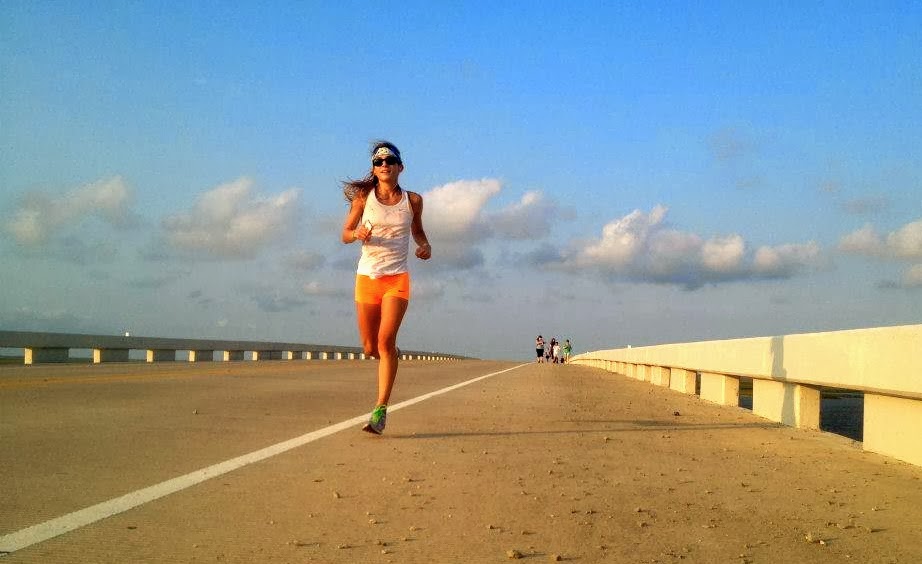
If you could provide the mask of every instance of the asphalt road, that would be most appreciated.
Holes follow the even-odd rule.
[[[922,469],[864,452],[849,440],[826,433],[784,428],[737,408],[729,408],[586,367],[479,361],[402,363],[385,436],[377,437],[358,431],[374,400],[375,372],[371,361],[277,361],[269,362],[22,366],[0,366],[0,550],[9,551],[2,562],[502,562],[515,557],[594,562],[909,562],[922,559]]]

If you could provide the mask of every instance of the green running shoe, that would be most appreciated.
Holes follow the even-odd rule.
[[[387,414],[386,413],[387,405],[378,405],[372,412],[368,423],[363,426],[362,430],[371,433],[381,435],[385,427]]]

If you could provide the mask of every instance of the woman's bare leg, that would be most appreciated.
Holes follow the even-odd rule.
[[[356,302],[357,321],[359,334],[363,349],[364,354],[368,357],[375,358],[380,358],[378,350],[378,335],[381,323],[381,305]]]
[[[394,297],[385,297],[381,305],[378,335],[377,340],[377,350],[380,354],[378,369],[378,392],[377,405],[384,405],[388,403],[397,373],[398,365],[398,358],[396,346],[397,334],[408,306],[408,300]]]
[[[409,302],[401,298],[385,297],[381,305],[356,302],[358,329],[364,352],[367,357],[378,358],[378,393],[376,405],[387,405],[392,390],[398,369],[398,357],[396,349],[396,338]]]

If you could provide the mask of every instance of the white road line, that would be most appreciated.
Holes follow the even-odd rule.
[[[11,553],[139,506],[256,462],[263,460],[365,422],[368,416],[365,414],[235,458],[129,493],[124,495],[0,537],[0,555]],[[413,398],[388,407],[389,413],[398,410],[480,381],[531,364],[527,363],[478,377]]]

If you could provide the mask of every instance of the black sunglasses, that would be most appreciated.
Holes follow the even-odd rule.
[[[384,158],[379,158],[373,159],[372,164],[377,167],[381,166],[385,163],[389,165],[394,165],[400,162],[398,158],[393,156],[389,156]]]

